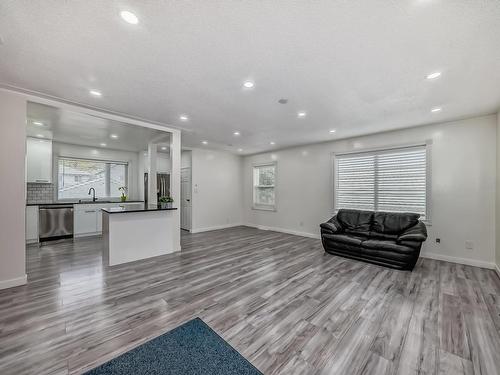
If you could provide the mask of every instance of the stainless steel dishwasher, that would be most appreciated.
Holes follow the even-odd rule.
[[[42,242],[61,239],[73,238],[73,205],[43,205],[39,207],[39,241]]]

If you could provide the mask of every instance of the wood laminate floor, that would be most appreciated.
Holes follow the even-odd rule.
[[[182,252],[149,260],[108,268],[102,265],[102,239],[94,238],[30,248],[27,255],[28,285],[0,291],[0,375],[79,373],[104,362],[195,317],[200,317],[265,374],[500,374],[500,280],[494,271],[421,258],[414,272],[397,271],[325,254],[319,240],[243,227],[182,236]]]

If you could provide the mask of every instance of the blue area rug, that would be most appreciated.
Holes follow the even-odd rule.
[[[86,373],[86,375],[122,375],[126,374],[143,375],[168,375],[172,374],[179,375],[227,375],[231,374],[248,375],[264,375],[242,356],[199,318],[196,318],[106,363]]]

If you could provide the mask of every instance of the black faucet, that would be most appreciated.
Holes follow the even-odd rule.
[[[90,195],[91,193],[92,190],[92,200],[94,203],[96,200],[95,194],[95,190],[92,186],[89,190],[88,195]]]

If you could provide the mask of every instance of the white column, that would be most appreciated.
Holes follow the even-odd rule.
[[[157,205],[157,144],[152,142],[151,141],[148,145],[147,170],[148,168],[148,204],[153,205]]]
[[[173,239],[174,247],[176,251],[180,250],[180,222],[181,178],[181,132],[175,129],[171,134],[170,143],[171,166],[170,185],[170,193],[174,201],[173,206],[179,208],[171,213],[174,215],[174,227],[172,232],[174,237]]]

